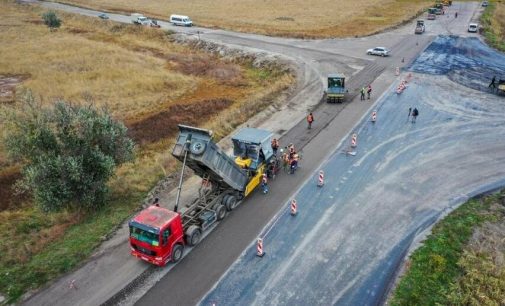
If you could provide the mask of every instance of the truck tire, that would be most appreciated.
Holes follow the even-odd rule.
[[[225,206],[228,211],[231,211],[237,207],[238,202],[236,196],[232,195],[229,195],[226,200]]]
[[[204,152],[206,148],[206,144],[204,142],[197,140],[196,140],[192,142],[190,146],[190,152],[195,155],[199,155],[203,153]]]
[[[172,250],[171,259],[171,261],[174,263],[178,262],[182,257],[183,256],[184,246],[180,244],[175,244]]]
[[[217,220],[219,221],[225,218],[226,214],[226,207],[224,205],[220,204],[216,207],[215,212],[216,210]]]
[[[194,246],[198,244],[200,242],[201,238],[201,230],[198,226],[194,225],[191,225],[188,229],[186,233],[186,238],[187,242],[190,246]]]
[[[221,201],[221,204],[225,206],[226,206],[226,201],[227,203],[228,197],[231,195],[227,194],[225,195],[224,195]]]

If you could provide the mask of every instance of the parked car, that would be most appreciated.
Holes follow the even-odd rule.
[[[389,56],[391,51],[384,47],[374,47],[376,48],[369,49],[367,50],[367,54],[370,55],[387,56]]]
[[[170,23],[177,26],[186,26],[190,27],[193,26],[193,22],[191,20],[188,16],[180,15],[171,15],[169,19]]]
[[[488,1],[483,1],[482,3],[482,7],[487,7],[488,5]]]
[[[148,25],[152,22],[149,19],[141,14],[137,13],[133,13],[132,15],[131,13],[132,22],[133,24],[142,25]]]
[[[424,20],[417,20],[415,31],[415,34],[423,34],[421,33],[425,32],[425,25]]]
[[[468,27],[468,32],[475,33],[478,31],[478,24],[474,23],[470,23]]]
[[[99,18],[104,19],[109,19],[109,16],[107,14],[103,13],[102,13],[98,15]]]
[[[155,19],[151,20],[150,27],[160,28],[161,27],[157,20],[153,20]]]

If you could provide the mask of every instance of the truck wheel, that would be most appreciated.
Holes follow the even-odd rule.
[[[201,231],[199,227],[195,225],[193,225],[189,227],[186,234],[187,238],[187,241],[189,245],[194,246],[200,242],[201,236]]]
[[[226,206],[226,203],[230,195],[229,194],[225,194],[227,195],[224,195],[221,201],[221,204]]]
[[[177,244],[173,247],[171,256],[172,262],[176,263],[177,262],[182,258],[183,254],[184,246],[180,244]]]
[[[216,209],[217,220],[219,221],[225,218],[226,214],[226,209],[224,205],[218,205]]]
[[[206,146],[204,142],[198,141],[193,141],[190,146],[190,152],[195,155],[199,155],[203,153],[205,150]]]
[[[236,208],[238,202],[236,197],[233,195],[229,195],[226,200],[226,201],[225,205],[227,210],[230,211]]]

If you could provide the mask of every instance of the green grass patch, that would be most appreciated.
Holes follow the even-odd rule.
[[[35,289],[58,276],[71,270],[84,260],[90,256],[108,234],[125,220],[137,209],[144,196],[144,192],[133,192],[110,201],[107,207],[83,217],[81,222],[69,227],[62,237],[44,247],[40,252],[33,254],[27,262],[6,264],[0,265],[0,291],[7,295],[7,303],[15,302],[29,289]],[[33,214],[35,222],[24,222],[20,225],[16,225],[20,231],[35,231],[44,221],[44,214],[38,211]],[[154,185],[157,181],[153,179],[150,183]],[[21,238],[18,243],[24,243]],[[17,237],[10,237],[11,240]]]
[[[504,16],[503,12],[505,11],[505,2],[499,1],[489,1],[489,4],[481,16],[480,20],[483,27],[483,34],[487,43],[498,50],[505,52],[505,36],[502,31],[505,31],[505,23]]]
[[[415,251],[410,258],[409,268],[406,273],[401,279],[391,300],[391,305],[450,305],[452,292],[458,280],[464,273],[460,260],[463,255],[465,246],[476,228],[486,222],[494,223],[504,219],[500,212],[496,212],[490,208],[501,197],[505,196],[505,193],[500,195],[494,195],[479,199],[473,199],[464,204],[450,214],[444,219],[434,226],[431,234],[420,248]]]

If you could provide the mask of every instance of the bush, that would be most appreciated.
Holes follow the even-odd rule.
[[[44,211],[55,211],[67,207],[91,209],[105,204],[108,189],[106,183],[114,175],[116,166],[133,159],[134,144],[126,135],[127,128],[121,123],[114,121],[107,110],[98,111],[91,107],[73,106],[63,101],[57,102],[52,109],[42,108],[37,104],[29,93],[18,111],[6,112],[7,133],[5,139],[6,148],[11,157],[22,161],[25,165],[22,172],[24,178],[16,184],[19,190],[31,192],[35,200]]]
[[[45,24],[51,29],[58,28],[61,26],[61,20],[59,19],[54,11],[49,11],[45,13],[42,16],[43,19]]]

